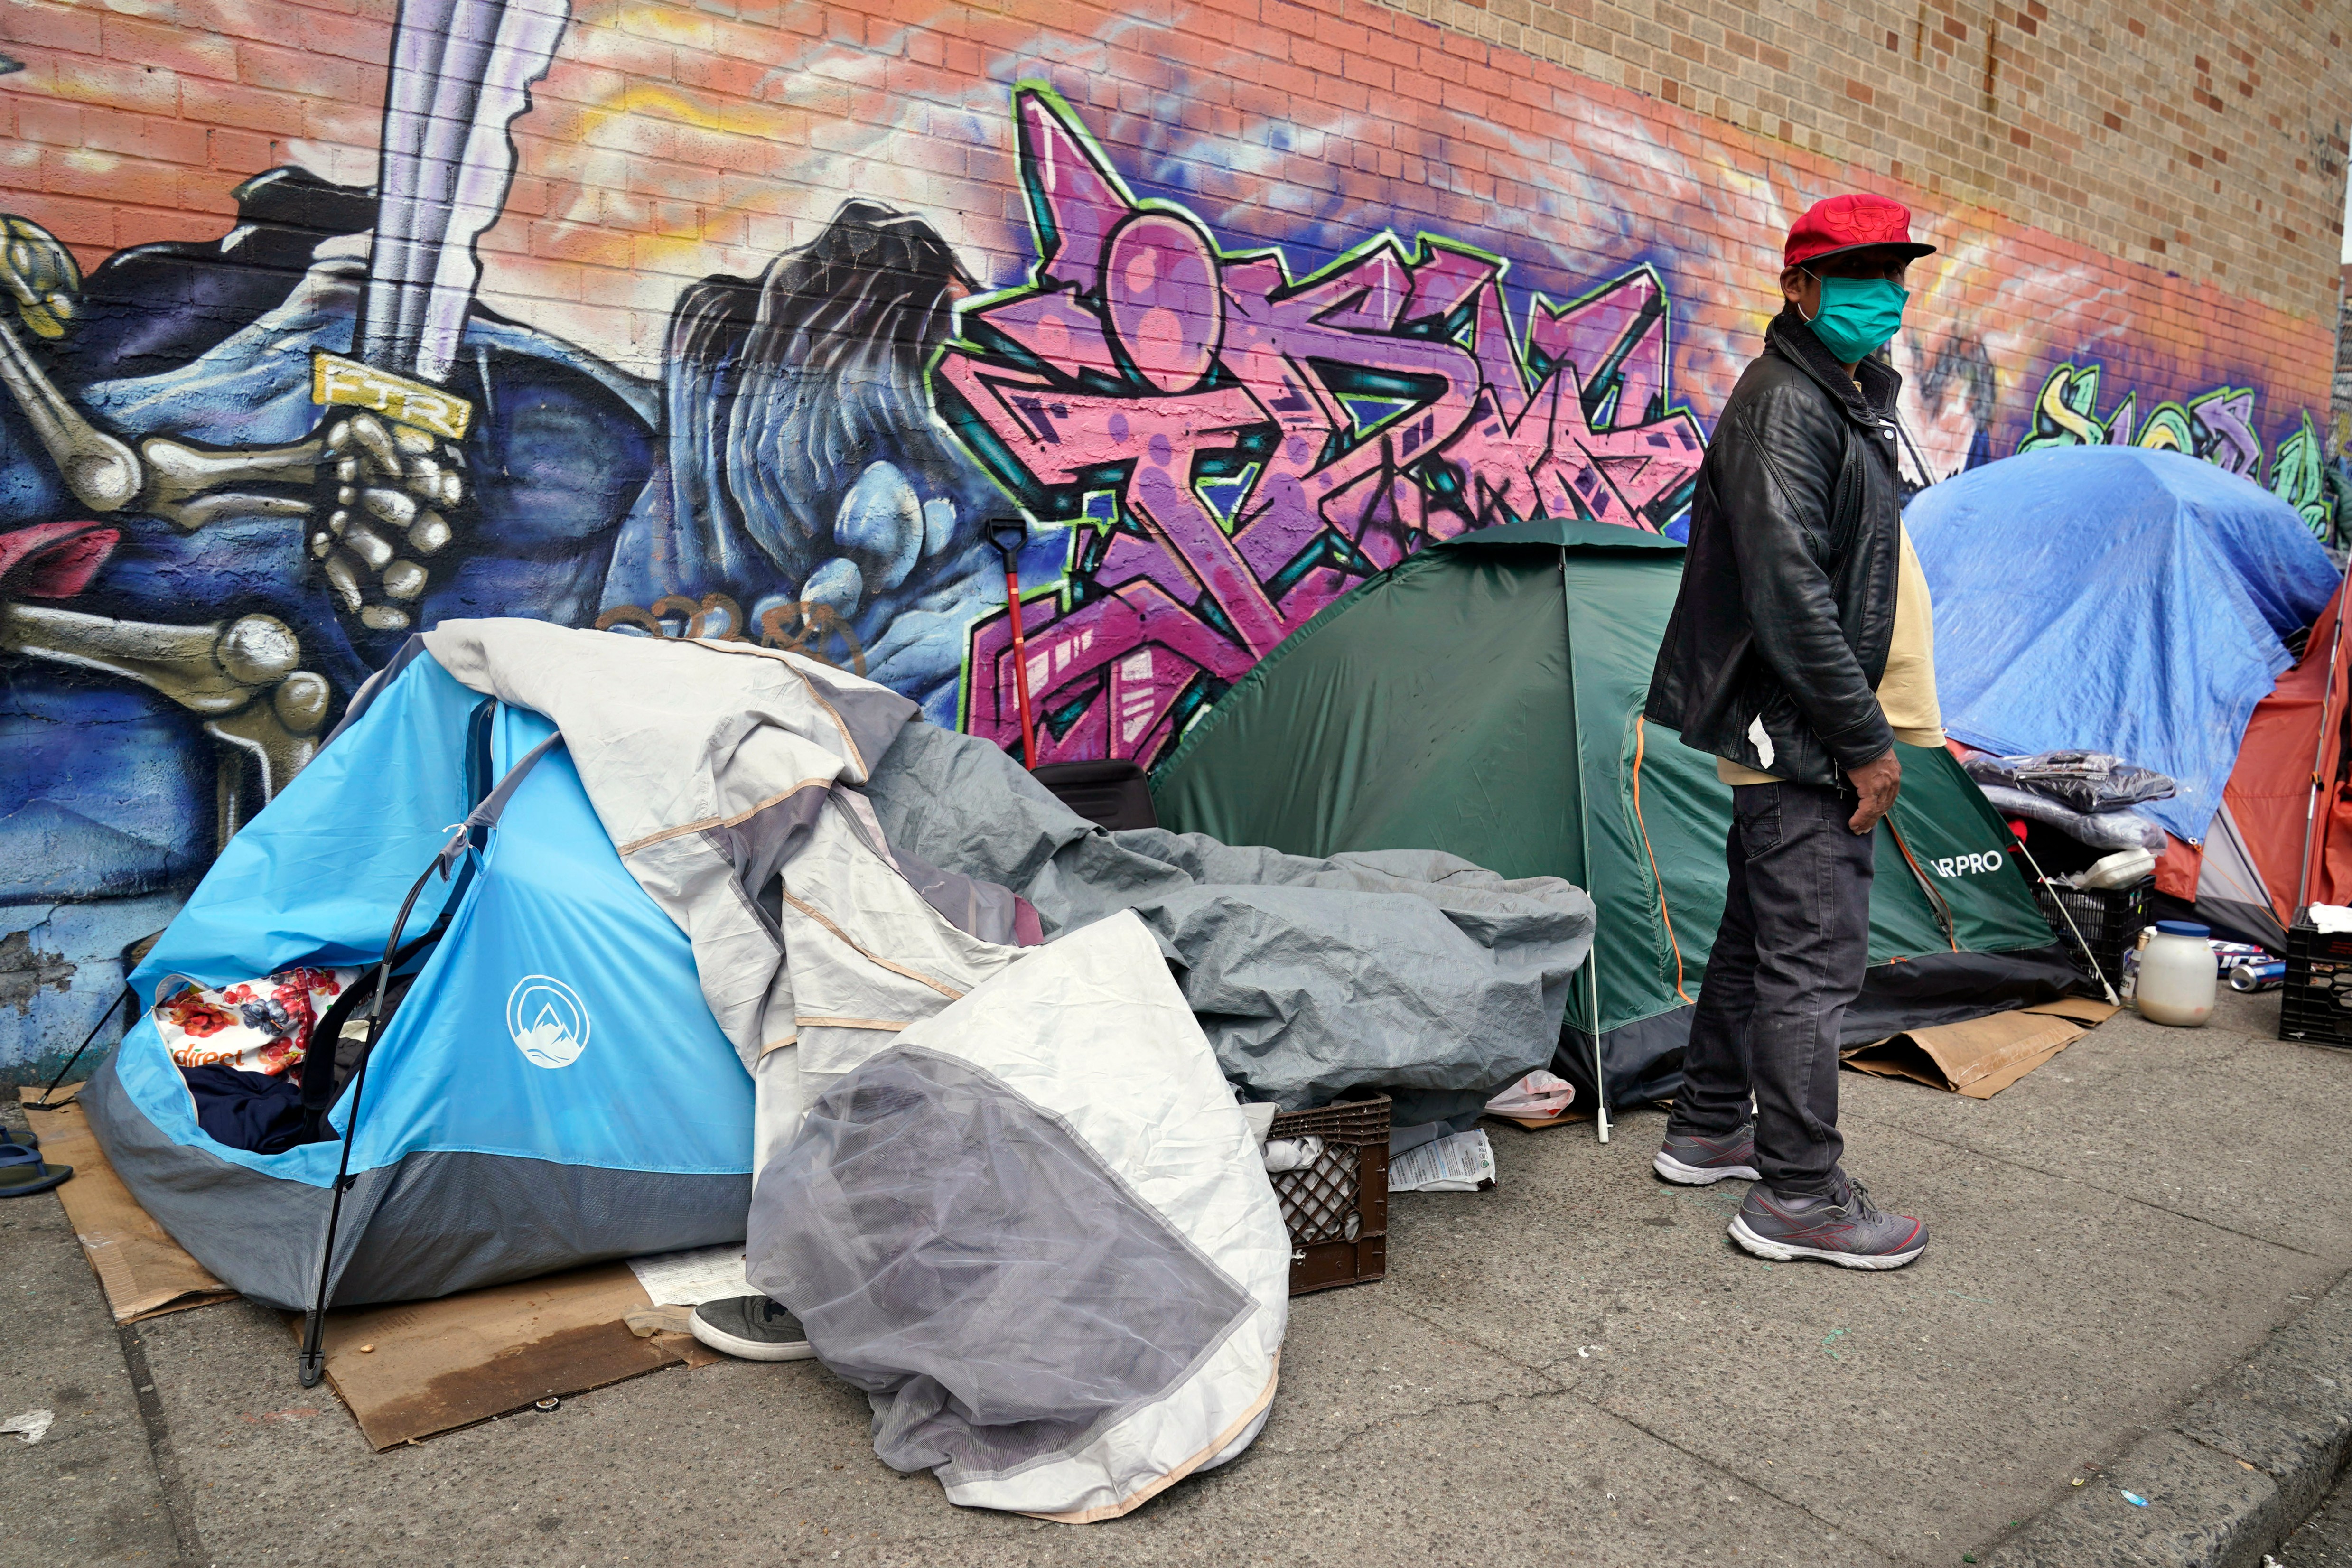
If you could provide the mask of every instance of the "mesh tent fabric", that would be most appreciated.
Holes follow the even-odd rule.
[[[984,1476],[1064,1451],[1170,1387],[1254,1309],[1248,1296],[1132,1191],[1061,1121],[977,1068],[934,1053],[897,1047],[867,1062],[818,1099],[794,1142],[764,1171],[749,1254],[751,1281],[793,1310],[830,1371],[878,1399],[874,1446],[885,1462],[902,1471],[946,1467]]]
[[[933,1469],[951,1500],[1082,1522],[1122,1514],[1186,1474],[1226,1461],[1255,1438],[1271,1405],[1286,1313],[1290,1244],[1254,1136],[1150,931],[1125,910],[1026,953],[820,1093],[796,1134],[764,1168],[752,1202],[746,1256],[748,1278],[799,1315],[820,1358],[874,1401],[877,1453],[897,1468]]]

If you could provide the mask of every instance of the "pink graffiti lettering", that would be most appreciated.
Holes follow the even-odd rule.
[[[1499,260],[1441,238],[1380,236],[1310,278],[1295,280],[1279,253],[1225,254],[1190,213],[1135,199],[1066,106],[1045,90],[1024,87],[1014,102],[1022,170],[1038,251],[1031,285],[971,305],[931,376],[941,414],[1033,515],[1079,522],[1061,590],[1024,604],[1029,684],[1040,720],[1040,760],[1160,757],[1199,710],[1335,597],[1428,543],[1517,519],[1578,518],[1655,531],[1682,511],[1704,450],[1696,419],[1668,401],[1667,300],[1655,270],[1640,267],[1567,306],[1534,300],[1524,342],[1515,336]],[[1000,612],[973,629],[964,725],[1003,745],[1018,737],[1008,616]]]

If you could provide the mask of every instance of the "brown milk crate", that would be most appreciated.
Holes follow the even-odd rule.
[[[1290,1295],[1380,1280],[1385,1274],[1388,1146],[1391,1105],[1387,1096],[1276,1114],[1269,1139],[1323,1138],[1324,1152],[1309,1167],[1269,1174],[1293,1247]]]

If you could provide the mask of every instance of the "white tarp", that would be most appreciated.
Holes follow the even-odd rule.
[[[1076,1524],[1122,1515],[1185,1475],[1224,1462],[1252,1441],[1270,1409],[1286,1315],[1290,1244],[1252,1133],[1150,931],[1125,911],[1027,955],[816,1098],[802,1133],[761,1173],[745,1254],[750,1279],[795,1312],[827,1366],[872,1397],[877,1454],[898,1469],[931,1468],[957,1504],[1021,1510]]]

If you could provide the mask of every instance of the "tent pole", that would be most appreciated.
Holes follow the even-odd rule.
[[[2314,847],[2316,803],[2322,785],[2322,768],[2332,727],[2328,721],[2344,630],[2345,603],[2341,586],[2336,600],[2336,623],[2332,633],[2328,668],[2306,802],[2306,815],[2294,911],[2298,919],[2306,906]]]
[[[1580,852],[1588,884],[1593,879],[1588,793],[1582,769],[1580,719],[1576,704],[1575,665],[1572,646],[1570,601],[1566,574],[1568,551],[1561,547],[1559,564],[1562,593],[1563,637],[1568,655],[1568,685],[1570,705],[1570,742],[1576,770]],[[1594,899],[1595,937],[1585,962],[1589,984],[1595,1095],[1596,1125],[1599,1142],[1606,1145],[1611,1138],[1601,1046],[1601,1017],[1597,970],[1600,916],[1598,901]]]
[[[464,845],[472,822],[470,816],[410,889],[394,921],[376,975],[375,996],[368,1016],[367,1037],[360,1050],[351,1089],[351,1110],[344,1130],[322,1249],[320,1273],[312,1302],[307,1310],[297,1367],[300,1387],[315,1387],[324,1375],[323,1320],[329,1304],[333,1259],[343,1195],[357,1181],[348,1172],[355,1142],[367,1069],[383,1016],[392,971],[398,958],[400,939],[417,899],[437,868],[446,881],[451,857]],[[335,1042],[328,1042],[326,1049],[336,1049]]]
[[[2056,887],[2041,868],[2021,838],[2012,835],[2011,843],[2032,869],[2054,907],[2058,909],[2075,942],[2105,991],[2106,1001],[2120,1008],[2122,1001],[2114,984],[2106,975],[2063,902],[2057,895]]]

